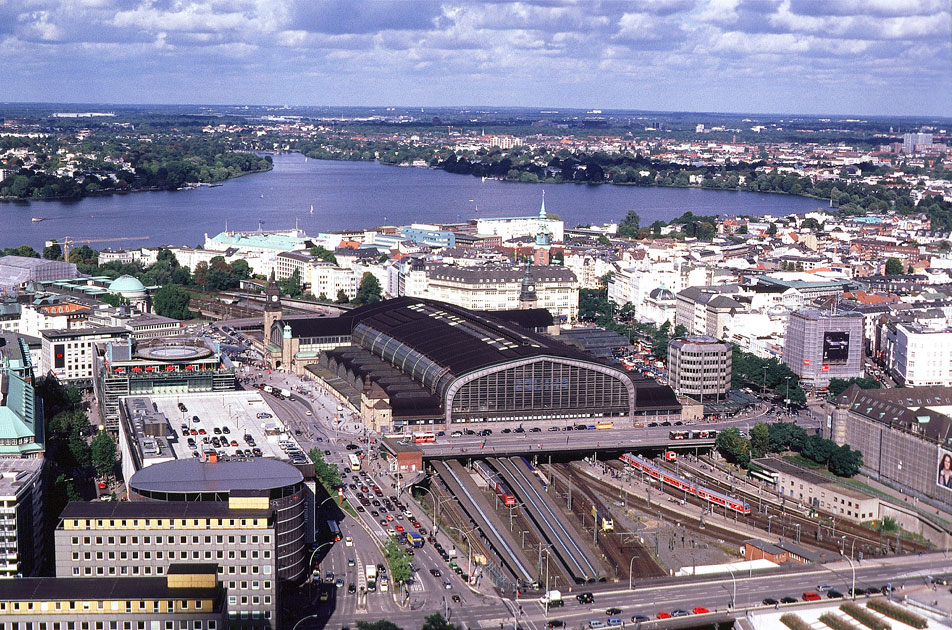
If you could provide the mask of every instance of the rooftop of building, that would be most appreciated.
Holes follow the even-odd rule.
[[[226,493],[237,490],[267,491],[292,486],[303,481],[303,474],[290,464],[267,458],[257,458],[235,461],[204,462],[194,458],[186,460],[169,461],[142,469],[133,475],[129,482],[130,490],[154,493],[194,493],[207,492]]]
[[[52,340],[74,339],[86,337],[94,337],[105,338],[129,335],[129,330],[121,327],[98,327],[95,328],[55,329],[50,329],[42,330],[40,334],[44,338]]]
[[[526,277],[526,268],[522,266],[489,264],[485,265],[459,266],[452,265],[435,264],[427,266],[427,272],[431,279],[438,279],[476,284],[504,282],[520,282]],[[576,282],[577,278],[573,271],[565,267],[554,265],[529,265],[529,276],[535,283],[552,282]]]
[[[754,463],[766,469],[785,474],[800,479],[806,484],[830,489],[841,495],[860,500],[871,499],[872,497],[852,487],[836,483],[834,479],[816,472],[797,466],[778,458],[761,458],[753,460]]]
[[[809,308],[802,308],[794,311],[791,314],[803,319],[814,320],[814,321],[825,320],[836,318],[843,319],[863,319],[862,313],[851,310],[847,311],[841,310],[824,310]]]
[[[720,340],[712,336],[704,335],[684,335],[684,336],[671,340],[670,344],[675,344],[679,346],[685,346],[689,345],[694,346],[712,346],[731,347],[728,343]]]
[[[44,463],[43,458],[8,458],[0,457],[0,498],[15,496],[25,484],[30,483],[37,474],[42,470]]]
[[[227,502],[189,501],[158,502],[146,501],[124,501],[94,502],[75,501],[68,503],[59,516],[60,522],[69,519],[107,519],[122,520],[150,518],[203,519],[236,518],[260,518],[263,511],[250,509],[232,509]]]
[[[258,232],[222,232],[208,240],[220,245],[242,248],[269,249],[276,250],[283,252],[303,248],[309,245],[311,239],[305,236],[293,236],[289,234]]]
[[[5,580],[0,593],[0,601],[44,601],[63,600],[82,601],[125,600],[148,600],[215,599],[219,604],[223,602],[224,588],[218,583],[212,588],[190,586],[186,587],[172,586],[168,577],[70,577],[66,578],[40,577]],[[173,572],[171,564],[168,571],[173,575],[194,572],[205,574],[217,571],[217,565],[211,565],[211,572],[202,565],[195,567],[187,566]]]
[[[865,390],[854,384],[834,399],[834,403],[871,420],[902,430],[920,435],[947,447],[952,445],[952,418],[947,413],[952,410],[952,387],[940,386]]]
[[[193,450],[202,453],[205,447],[214,448],[217,457],[238,457],[237,450],[245,450],[248,446],[243,439],[244,434],[250,434],[265,459],[289,460],[280,442],[294,441],[293,437],[268,404],[263,394],[256,390],[234,391],[209,393],[126,396],[121,401],[125,411],[122,418],[131,420],[132,426],[125,429],[135,435],[144,465],[150,466],[169,460],[194,460]],[[206,437],[210,440],[215,437],[238,441],[239,447],[225,446],[216,448],[202,441]],[[206,434],[189,435],[196,442],[196,448],[188,447],[188,438],[182,435],[182,425],[187,425],[189,430],[205,430]],[[216,435],[213,430],[228,427],[229,434]],[[177,405],[181,402],[188,411],[183,412]],[[260,413],[270,417],[257,418]]]

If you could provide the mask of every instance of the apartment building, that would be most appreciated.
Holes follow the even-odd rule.
[[[228,627],[261,630],[276,628],[278,616],[278,556],[275,514],[267,508],[269,502],[235,496],[228,502],[78,502],[69,503],[61,514],[55,534],[55,565],[57,578],[117,578],[136,579],[168,576],[177,563],[199,563],[214,566],[218,580],[227,591]]]
[[[887,368],[892,378],[898,383],[908,387],[937,386],[952,386],[952,329],[944,324],[937,326],[929,326],[916,322],[897,323],[891,322],[886,325],[884,354]]]
[[[130,331],[123,327],[104,327],[102,328],[60,329],[45,330],[41,332],[42,346],[40,366],[41,374],[52,374],[63,384],[85,387],[92,386],[95,372],[96,343],[123,340],[129,337]]]
[[[224,630],[229,627],[224,587],[218,582],[215,564],[178,564],[170,566],[165,576],[145,578],[63,578],[55,577],[27,578],[5,581],[0,589],[0,630],[139,630]]]
[[[0,458],[0,579],[33,575],[41,569],[46,557],[44,472],[44,458]],[[5,587],[0,587],[1,592]]]

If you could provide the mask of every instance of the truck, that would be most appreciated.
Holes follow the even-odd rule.
[[[291,398],[292,393],[290,389],[289,389],[284,388],[280,389],[280,394],[285,397],[289,399]]]
[[[386,576],[381,576],[380,581],[380,591],[383,592],[388,592],[389,588],[389,584],[388,579]]]
[[[267,393],[273,393],[274,389],[271,385],[266,385],[261,389]]]
[[[406,543],[410,545],[414,548],[419,548],[423,546],[424,542],[423,536],[416,532],[407,532],[405,537]]]
[[[376,591],[376,584],[377,570],[375,565],[369,564],[365,566],[366,586],[368,591],[372,592]]]
[[[558,607],[563,605],[564,603],[561,592],[557,590],[551,590],[544,593],[540,599],[541,604],[551,607]]]

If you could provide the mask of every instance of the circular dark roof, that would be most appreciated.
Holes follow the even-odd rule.
[[[137,471],[128,483],[133,490],[153,493],[158,492],[229,492],[233,490],[268,490],[295,485],[303,480],[303,474],[292,465],[268,458],[257,458],[250,460],[208,463],[195,459],[176,460],[153,465]]]
[[[182,343],[152,346],[141,346],[137,348],[135,353],[138,358],[159,361],[185,361],[202,359],[212,355],[212,350],[196,341],[190,344],[186,343]]]

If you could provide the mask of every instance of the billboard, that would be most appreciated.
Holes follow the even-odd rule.
[[[849,342],[850,333],[843,331],[832,331],[824,333],[823,340],[823,363],[827,364],[834,363],[846,363],[849,356]]]
[[[938,448],[937,475],[937,485],[947,489],[952,490],[952,451]]]

